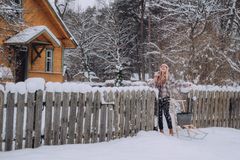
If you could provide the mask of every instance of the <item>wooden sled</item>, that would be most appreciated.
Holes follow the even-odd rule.
[[[173,111],[175,111],[173,121],[174,124],[175,122],[175,128],[176,126],[175,132],[176,130],[177,137],[184,137],[190,139],[199,139],[199,140],[203,139],[209,134],[195,127],[192,123],[192,119],[193,115],[191,111],[191,109],[187,109],[185,104],[185,100],[174,100],[179,104],[180,108],[179,107],[180,112],[178,113],[176,113],[176,109]]]

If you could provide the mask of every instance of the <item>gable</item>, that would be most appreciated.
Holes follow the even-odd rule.
[[[77,42],[68,30],[64,23],[58,16],[48,1],[49,0],[37,0],[39,1],[31,0],[25,0],[24,3],[24,8],[25,12],[24,17],[25,21],[28,26],[33,26],[42,25],[47,26],[62,43],[65,49],[66,48],[76,48],[77,46]]]

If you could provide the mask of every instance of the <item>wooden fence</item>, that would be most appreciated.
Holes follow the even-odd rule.
[[[77,93],[54,93],[39,91],[35,93],[29,93],[22,95],[8,92],[7,97],[0,91],[0,136],[0,151],[8,151],[16,149],[29,148],[35,148],[41,145],[55,145],[68,144],[91,143],[102,142],[123,137],[133,136],[140,130],[153,130],[154,126],[154,104],[156,96],[154,92],[149,90],[145,91],[138,91],[104,92],[103,94],[99,92]],[[3,98],[7,98],[6,105]]]
[[[193,124],[197,127],[228,127],[240,129],[240,92],[226,91],[193,91],[188,94],[188,109],[192,109],[193,115]]]

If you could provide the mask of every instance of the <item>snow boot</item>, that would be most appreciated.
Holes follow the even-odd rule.
[[[169,135],[172,136],[173,136],[173,129],[169,129]]]

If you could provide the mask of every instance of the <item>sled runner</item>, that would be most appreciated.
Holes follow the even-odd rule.
[[[187,110],[185,103],[186,103],[186,100],[174,100],[173,98],[173,105],[175,105],[175,109],[173,109],[174,113],[173,114],[173,123],[175,123],[177,137],[183,137],[191,139],[203,139],[209,134],[195,127],[192,123],[192,119],[193,115],[192,112],[192,108],[188,108]]]

